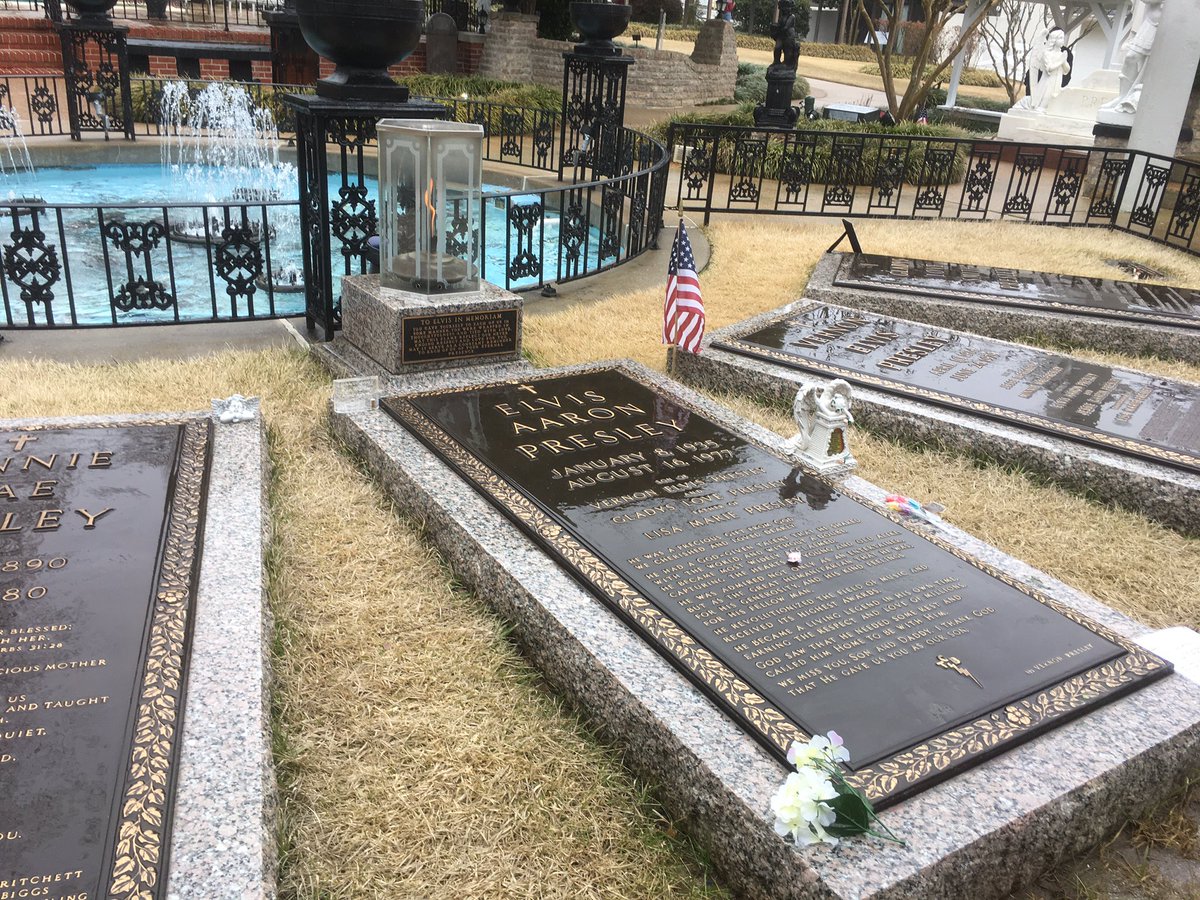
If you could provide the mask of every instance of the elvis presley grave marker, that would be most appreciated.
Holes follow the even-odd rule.
[[[164,897],[171,816],[203,506],[209,429],[207,420],[164,419],[161,423],[0,431],[0,720],[0,897],[77,898]]]
[[[621,369],[604,369],[408,395],[384,400],[382,406],[501,509],[757,739],[782,759],[791,741],[835,728],[853,753],[852,781],[883,806],[1170,671],[1170,665],[934,537],[920,534],[861,498],[838,491]],[[788,554],[800,551],[802,562],[789,566]]]

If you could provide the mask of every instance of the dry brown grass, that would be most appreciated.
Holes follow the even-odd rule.
[[[411,525],[399,519],[372,484],[336,446],[324,426],[329,380],[300,353],[229,354],[190,363],[148,363],[99,368],[16,362],[0,363],[0,417],[205,408],[210,397],[238,393],[262,395],[270,433],[274,541],[269,561],[270,591],[278,623],[274,724],[284,807],[284,898],[435,898],[492,897],[630,898],[711,896],[692,856],[669,845],[654,811],[611,752],[594,743],[572,715],[564,713],[504,638],[504,627],[479,602],[457,590],[450,574]]]

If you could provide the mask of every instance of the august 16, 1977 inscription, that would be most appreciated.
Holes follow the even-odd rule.
[[[159,424],[0,431],[0,728],[0,898],[155,898],[165,895],[170,814],[186,664],[193,578],[202,509],[209,426],[203,421],[165,421]]]
[[[1200,388],[1189,384],[1097,364],[1050,352],[846,308],[816,304],[742,336],[714,342],[716,347],[827,377],[842,378],[859,385],[969,413],[1194,472],[1200,472]]]
[[[837,491],[618,368],[387,399],[381,404],[529,533],[762,743],[781,757],[791,740],[835,728],[854,754],[853,780],[883,805],[1169,670],[1165,663],[939,542],[915,532],[863,500]],[[936,758],[922,749],[934,738],[946,743]]]

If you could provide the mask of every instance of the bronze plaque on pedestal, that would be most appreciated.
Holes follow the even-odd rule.
[[[0,431],[0,721],[0,897],[161,898],[166,894],[169,839],[202,525],[209,441],[209,421],[172,419],[156,423]]]
[[[407,364],[516,354],[518,334],[518,310],[514,308],[473,312],[462,312],[403,317],[402,322],[401,349],[401,362]]]
[[[853,755],[849,779],[883,807],[1171,671],[1169,664],[931,533],[917,530],[886,510],[802,471],[648,382],[620,369],[602,369],[389,398],[381,404],[511,519],[764,746],[782,760],[791,741],[836,729]]]

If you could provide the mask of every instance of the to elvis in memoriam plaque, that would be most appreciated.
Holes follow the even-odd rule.
[[[1169,671],[1168,664],[930,535],[916,532],[885,511],[802,471],[622,368],[601,369],[391,398],[382,405],[502,510],[780,759],[792,740],[836,728],[854,757],[851,780],[884,805]]]
[[[0,729],[0,898],[122,898],[165,897],[171,816],[203,510],[209,431],[206,419],[167,419],[110,426],[0,430]]]

